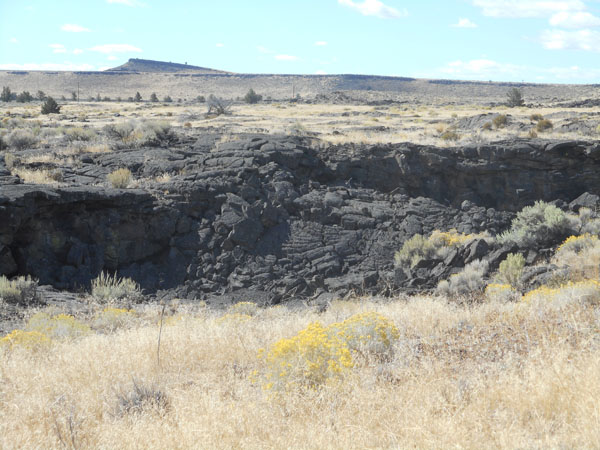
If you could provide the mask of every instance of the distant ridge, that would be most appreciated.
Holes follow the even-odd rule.
[[[143,72],[166,73],[188,72],[209,74],[228,73],[228,72],[207,68],[185,64],[184,64],[142,59],[132,58],[126,63],[117,67],[105,70],[108,72]]]

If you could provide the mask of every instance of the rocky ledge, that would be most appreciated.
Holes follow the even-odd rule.
[[[50,167],[61,172],[61,186],[24,184],[8,170],[0,156],[0,275],[29,274],[61,290],[85,289],[102,270],[135,279],[147,293],[167,290],[173,295],[202,299],[214,295],[273,303],[292,297],[309,297],[324,292],[389,293],[404,289],[424,289],[434,286],[437,280],[485,253],[501,258],[509,250],[484,248],[485,241],[474,241],[468,248],[433,267],[417,266],[411,274],[394,268],[394,254],[411,235],[454,228],[463,233],[489,231],[492,235],[507,229],[515,212],[537,200],[555,201],[565,206],[583,193],[600,194],[600,146],[596,143],[522,140],[458,148],[438,148],[408,144],[364,146],[358,145],[324,147],[319,141],[287,136],[246,136],[224,143],[218,134],[207,134],[163,148],[128,149],[104,154],[84,154],[70,167]],[[119,167],[128,167],[144,189],[115,189],[107,187],[106,175]]]

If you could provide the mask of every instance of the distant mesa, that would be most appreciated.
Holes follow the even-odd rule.
[[[184,64],[142,59],[132,58],[126,63],[117,67],[105,70],[108,72],[145,72],[168,73],[181,73],[186,72],[210,74],[227,73],[229,72],[185,64]]]

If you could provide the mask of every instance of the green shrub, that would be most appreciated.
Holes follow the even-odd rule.
[[[158,102],[159,100],[156,94],[156,93],[153,92],[150,97],[150,101],[153,102]]]
[[[56,114],[60,113],[60,107],[57,103],[52,97],[48,97],[42,105],[41,109],[41,113],[44,114]]]
[[[261,101],[262,99],[262,95],[256,94],[256,92],[252,89],[250,89],[247,93],[244,98],[244,101],[249,104],[255,104]]]
[[[38,282],[37,281],[28,276],[20,276],[10,281],[6,276],[2,275],[0,278],[0,299],[8,303],[15,304],[25,305],[33,303],[36,299]]]
[[[529,118],[530,118],[531,121],[536,121],[536,122],[544,119],[543,115],[542,115],[538,113],[533,113],[535,114],[531,114]]]
[[[140,93],[139,92],[138,90],[133,98],[134,101],[136,102],[140,102],[142,101],[142,97]]]
[[[498,129],[503,128],[507,125],[508,121],[508,119],[506,115],[497,115],[492,121],[494,126]]]
[[[519,287],[521,278],[525,264],[525,259],[522,254],[516,254],[510,253],[505,260],[500,263],[496,280],[499,283],[507,284],[513,287]]]
[[[460,272],[451,276],[448,280],[443,280],[438,284],[437,293],[449,297],[454,297],[477,294],[482,292],[485,286],[484,278],[487,273],[489,265],[487,261],[483,260],[476,260],[464,266],[466,267]]]
[[[537,122],[536,128],[537,132],[542,132],[553,128],[553,125],[551,121],[547,119],[543,119]]]
[[[13,94],[10,89],[10,88],[5,86],[5,88],[4,86],[0,95],[0,101],[7,102],[11,102],[9,101],[13,100]]]
[[[163,102],[170,103],[173,101],[171,97],[167,95],[163,98]]]
[[[7,137],[7,142],[10,147],[18,150],[22,150],[26,148],[30,148],[36,145],[38,141],[30,129],[14,129]]]
[[[113,188],[120,189],[124,189],[128,186],[131,181],[132,175],[130,170],[126,168],[122,168],[114,171],[107,175],[107,180],[109,181]]]
[[[498,241],[503,244],[510,243],[514,243],[523,248],[539,248],[545,245],[552,245],[563,240],[567,236],[571,234],[571,222],[567,214],[555,206],[542,201],[537,201],[534,205],[523,208],[512,222],[509,230],[498,236]]]
[[[493,125],[492,122],[487,122],[483,124],[482,129],[486,131],[490,131],[491,130]]]
[[[128,278],[118,278],[116,274],[113,276],[107,273],[102,272],[97,278],[92,281],[92,288],[91,293],[94,298],[102,302],[126,300],[138,301],[141,297],[141,290],[138,284],[134,281]]]
[[[17,102],[24,103],[30,102],[34,100],[34,98],[28,91],[24,91],[19,94],[18,94],[16,98]]]

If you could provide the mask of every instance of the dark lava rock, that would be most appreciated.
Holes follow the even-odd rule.
[[[435,229],[498,233],[508,228],[515,212],[537,200],[573,202],[573,209],[596,202],[600,193],[600,159],[593,157],[595,145],[582,142],[511,141],[453,149],[407,144],[385,145],[341,145],[324,148],[318,141],[294,136],[248,136],[236,141],[221,143],[217,134],[205,133],[194,142],[182,142],[167,148],[130,149],[83,158],[80,165],[64,169],[66,186],[58,187],[24,184],[13,176],[0,176],[0,275],[30,274],[46,284],[62,289],[83,289],[103,270],[134,278],[149,293],[167,290],[188,298],[227,296],[231,299],[250,296],[249,292],[260,292],[263,303],[283,301],[292,296],[310,297],[324,291],[339,293],[428,288],[471,261],[486,257],[494,270],[513,248],[489,249],[486,240],[477,240],[442,260],[425,261],[410,274],[394,269],[394,254],[414,233],[429,234]],[[107,174],[119,167],[129,167],[136,178],[149,178],[165,173],[172,175],[168,182],[147,181],[142,189],[117,190],[101,187]]]

